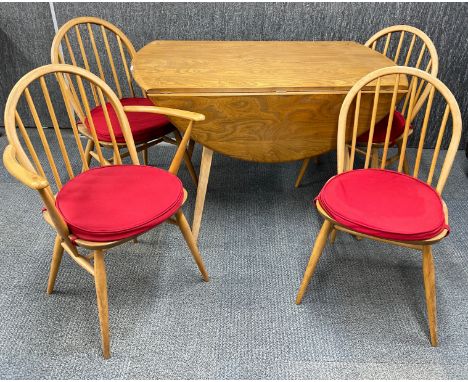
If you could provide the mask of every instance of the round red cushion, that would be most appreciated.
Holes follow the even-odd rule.
[[[394,114],[390,134],[389,142],[392,143],[400,137],[404,132],[406,120],[400,112],[394,110]],[[385,117],[375,125],[372,143],[384,143],[386,135],[389,116],[389,114]],[[367,143],[369,138],[369,131],[368,131],[357,137],[357,142],[362,143]]]
[[[117,165],[94,168],[83,173],[70,180],[59,192],[56,197],[56,205],[67,224],[71,233],[81,239],[101,242],[118,240],[133,236],[144,232],[163,222],[174,214],[181,206],[184,194],[182,184],[178,177],[158,168],[139,165]]]
[[[174,127],[166,116],[152,113],[126,112],[127,116],[134,140],[137,143],[147,142],[165,135],[173,131]],[[111,142],[111,137],[107,125],[104,112],[102,106],[99,106],[90,111],[98,139],[105,142]],[[125,142],[116,113],[110,104],[106,103],[110,121],[113,128],[114,134],[117,142],[121,143]],[[123,98],[120,101],[123,106],[155,106],[148,98]],[[91,128],[87,119],[85,122],[89,130]]]
[[[338,223],[357,232],[382,238],[405,241],[410,241],[430,239],[449,227],[445,224],[442,200],[437,192],[429,185],[411,176],[393,171],[376,169],[360,169],[342,173],[330,179],[325,185],[317,198],[324,210]]]

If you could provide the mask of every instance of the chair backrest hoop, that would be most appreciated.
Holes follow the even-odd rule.
[[[437,77],[438,73],[439,65],[438,53],[434,44],[427,34],[421,30],[415,27],[407,25],[395,25],[383,29],[376,33],[367,40],[364,45],[368,47],[371,47],[373,43],[390,33],[407,32],[414,34],[422,40],[429,52],[432,62],[430,74]]]
[[[399,74],[417,77],[425,81],[439,92],[445,100],[450,111],[452,119],[452,132],[448,149],[442,167],[436,189],[440,194],[443,189],[455,157],[461,137],[462,129],[462,121],[459,106],[455,98],[447,86],[438,79],[424,71],[410,67],[398,66],[394,66],[376,70],[368,74],[361,79],[350,89],[343,102],[340,111],[338,123],[337,146],[337,158],[338,174],[348,170],[350,167],[346,142],[346,135],[348,127],[348,121],[350,108],[359,92],[370,83],[384,76]]]
[[[395,25],[383,29],[372,36],[364,45],[372,49],[376,49],[376,45],[379,40],[387,36],[382,54],[388,57],[391,36],[400,33],[399,43],[395,53],[395,57],[389,57],[394,61],[396,65],[402,65],[398,63],[402,49],[402,45],[405,34],[413,36],[409,45],[405,61],[403,66],[408,66],[417,68],[421,65],[426,52],[429,54],[428,66],[424,69],[436,78],[438,74],[439,64],[438,54],[434,44],[427,34],[421,30],[412,26],[406,25]],[[426,100],[429,94],[430,87],[426,86],[424,91],[418,90],[419,95],[414,108],[415,114],[417,113]],[[419,54],[416,54],[417,60],[412,66],[409,61],[414,51],[416,38],[419,38],[422,42],[422,46]],[[405,109],[408,104],[408,99],[405,99],[403,108]]]
[[[113,24],[103,19],[95,17],[87,16],[83,16],[85,17],[80,17],[70,20],[61,26],[57,32],[53,40],[51,48],[51,63],[56,64],[60,64],[59,59],[60,45],[66,33],[70,30],[75,26],[82,24],[89,24],[102,25],[107,29],[111,31],[120,37],[128,49],[132,59],[135,57],[136,51],[132,43],[124,33],[123,31]]]
[[[113,82],[115,85],[115,92],[122,99],[125,95],[123,90],[124,86],[119,79],[119,67],[116,67],[115,60],[109,41],[106,30],[112,32],[117,40],[120,59],[124,70],[124,78],[131,97],[135,97],[136,94],[130,67],[124,50],[124,46],[128,53],[130,62],[132,61],[136,53],[134,46],[125,34],[117,27],[108,21],[95,17],[79,17],[68,21],[59,29],[53,40],[51,48],[51,63],[57,64],[64,63],[68,63],[77,66],[81,66],[97,75],[103,80],[109,83]],[[111,70],[111,80],[105,78],[104,60],[98,48],[93,30],[92,25],[100,26],[103,41],[108,63]],[[85,49],[84,41],[78,28],[82,25],[87,25],[87,32],[92,48],[89,50]],[[68,33],[73,29],[75,30],[76,38],[79,47],[74,52]],[[92,70],[89,57],[93,57],[97,66],[96,70]],[[65,62],[64,51],[67,51],[71,62]],[[79,65],[76,58],[80,55],[83,65]],[[100,104],[95,95],[95,104]]]

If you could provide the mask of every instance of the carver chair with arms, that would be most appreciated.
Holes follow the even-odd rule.
[[[431,39],[422,31],[414,27],[406,25],[396,25],[383,29],[372,36],[364,45],[371,49],[379,52],[394,61],[396,65],[412,67],[421,69],[437,78],[439,63],[437,51]],[[392,128],[390,134],[390,146],[396,146],[400,151],[402,142],[409,101],[409,92],[408,95],[395,105],[395,109],[392,113]],[[390,113],[376,123],[372,140],[371,167],[378,167],[380,162],[386,134],[386,128]],[[413,112],[414,116],[409,117],[410,123],[429,94],[429,87],[424,87],[421,82],[417,88],[416,99],[416,106]],[[365,151],[359,146],[367,146],[369,135],[369,131],[358,135],[356,153],[365,156]],[[310,162],[310,158],[304,160],[295,183],[295,188],[299,186]],[[390,164],[398,160],[399,154],[385,159]],[[408,165],[405,158],[403,165],[404,173],[409,173]],[[410,125],[409,135],[413,132],[412,125]]]
[[[421,70],[405,67],[389,67],[372,72],[357,82],[345,97],[339,116],[337,145],[338,173],[325,184],[315,202],[318,211],[325,220],[316,240],[295,303],[300,304],[328,238],[333,242],[336,229],[362,238],[366,238],[413,249],[422,252],[422,266],[431,344],[437,346],[435,271],[431,247],[449,234],[447,209],[441,195],[454,160],[461,136],[462,125],[459,107],[453,95],[441,81]],[[418,81],[430,90],[424,105],[420,105],[417,121],[420,121],[418,143],[412,174],[403,173],[404,159],[409,158],[407,147],[411,121],[406,118],[397,170],[386,169],[389,151],[393,112],[398,96],[401,76],[407,76],[410,80],[408,108],[410,116],[417,106]],[[382,159],[377,168],[370,168],[372,158],[373,140],[377,107],[381,93],[380,82],[386,76],[395,76],[393,90],[387,89],[391,93],[392,101],[383,147]],[[370,127],[368,144],[365,148],[365,160],[356,157],[357,142],[357,127],[359,123],[361,99],[364,95],[373,97],[373,112],[369,122]],[[438,137],[428,167],[422,154],[429,129]],[[370,83],[375,83],[375,92],[367,95],[363,88]],[[445,140],[449,147],[443,157],[441,149]],[[441,105],[443,112],[436,113]],[[355,169],[361,163],[363,168]]]
[[[44,204],[43,215],[46,222],[57,231],[49,276],[47,292],[52,293],[64,250],[80,266],[92,275],[95,283],[104,358],[110,357],[110,346],[106,275],[104,260],[107,250],[137,237],[164,222],[172,223],[179,227],[204,280],[209,280],[194,238],[181,208],[186,198],[186,192],[177,175],[191,131],[193,124],[204,119],[203,115],[180,110],[152,106],[124,107],[109,86],[96,76],[84,69],[69,65],[53,64],[38,68],[25,75],[13,88],[7,101],[5,111],[5,126],[9,144],[4,152],[3,158],[5,166],[11,175],[27,186],[38,191]],[[140,164],[125,111],[153,113],[187,119],[187,127],[168,171]],[[88,99],[92,87],[102,104],[115,164],[111,164],[104,156],[101,144],[98,138]],[[81,109],[80,122],[89,124],[96,155],[93,168],[88,164],[84,146],[80,137],[74,112],[75,107]],[[122,159],[110,115],[112,111],[128,151],[128,156]],[[37,128],[25,128],[24,121],[31,116]],[[67,121],[60,121],[59,110],[66,111]],[[43,124],[50,120],[53,129],[43,130]],[[66,134],[62,126],[72,126]],[[52,93],[51,88],[57,89],[57,93]],[[46,105],[43,109],[36,105]]]
[[[51,63],[56,64],[69,64],[81,67],[97,75],[111,87],[118,96],[123,106],[154,106],[152,102],[147,98],[145,92],[136,85],[131,75],[131,62],[135,55],[136,51],[130,40],[119,28],[103,19],[92,17],[78,17],[67,22],[58,31],[52,43],[51,54]],[[172,125],[167,116],[153,113],[140,113],[128,112],[127,116],[136,146],[138,152],[143,151],[143,163],[148,165],[148,148],[162,142],[178,145],[181,140],[180,132]],[[93,108],[91,112],[95,121],[95,129],[100,142],[103,147],[111,148],[111,141],[106,126],[102,105],[93,85],[91,91]],[[78,124],[79,132],[89,138],[85,151],[88,164],[91,159],[94,145],[89,126]],[[193,181],[197,186],[198,179],[191,160],[193,149],[193,141],[190,141],[184,157],[185,162]],[[115,114],[111,112],[111,122],[117,125],[115,129],[116,139],[119,149],[125,149],[125,141],[119,129]],[[129,152],[124,152],[121,156],[127,156]],[[172,133],[175,139],[168,137]]]

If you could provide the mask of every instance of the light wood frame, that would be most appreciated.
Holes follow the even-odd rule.
[[[135,56],[136,51],[132,43],[122,31],[110,22],[96,17],[78,17],[67,22],[59,29],[53,40],[51,50],[51,64],[69,64],[82,67],[92,72],[110,85],[110,81],[105,77],[105,59],[101,56],[98,48],[97,37],[92,25],[98,26],[106,54],[107,59],[112,75],[112,81],[115,92],[121,100],[127,92],[131,97],[137,96],[136,88],[131,73],[131,69],[129,65]],[[181,139],[180,133],[173,127],[174,140],[166,135],[147,142],[139,142],[136,146],[137,152],[142,152],[143,163],[148,165],[148,148],[163,142],[178,145]],[[86,149],[86,157],[89,165],[90,160],[97,155],[94,151],[93,139],[89,130],[85,125],[81,124],[78,127],[80,133],[88,138]],[[196,187],[198,183],[198,177],[191,161],[191,151],[187,150],[184,156],[185,164]],[[110,41],[109,34],[113,35],[117,43],[120,57],[114,58]],[[95,106],[101,105],[96,89],[92,88],[92,97]],[[120,71],[116,61],[121,61],[121,69],[123,68],[125,88],[119,78]],[[111,142],[100,141],[101,147],[111,148]],[[72,30],[75,37],[78,52],[74,51],[73,47]],[[92,48],[92,52],[87,51],[85,41],[86,36]],[[68,54],[69,62],[65,61],[64,46]],[[126,147],[124,143],[118,143],[119,150]],[[128,150],[122,154],[124,158],[129,155]],[[146,92],[140,88],[142,94],[146,97]],[[82,66],[77,62],[81,56]],[[107,160],[112,161],[113,157]]]
[[[423,62],[428,61],[424,70],[437,78],[439,66],[439,61],[437,51],[433,42],[424,32],[417,28],[407,25],[396,25],[385,28],[378,32],[368,39],[364,45],[373,50],[379,51],[398,65],[414,67],[419,69]],[[414,112],[415,116],[429,94],[429,88],[426,86],[423,92],[422,86],[417,89],[418,98]],[[383,148],[383,144],[379,143],[373,143],[372,158],[373,167],[378,167],[381,159],[378,152]],[[308,158],[303,161],[295,182],[295,188],[299,187],[307,169],[311,158]],[[398,159],[401,149],[403,134],[396,138],[393,143],[398,149],[398,154],[392,157],[387,159],[386,165],[390,165]],[[392,37],[399,36],[395,52],[390,49]],[[402,114],[405,114],[409,98],[409,93],[404,99],[402,103]],[[404,162],[404,172],[408,174],[409,170],[406,160]],[[380,50],[378,45],[380,41],[385,41]],[[409,45],[405,51],[405,40]],[[357,149],[357,153],[362,154],[362,150]],[[419,53],[414,54],[419,48]],[[409,116],[411,123],[413,118]],[[410,127],[410,135],[413,131]],[[420,43],[421,47],[417,47]],[[414,63],[411,59],[415,59]]]
[[[106,275],[104,259],[106,250],[117,246],[129,240],[136,240],[138,235],[121,240],[106,242],[96,242],[78,239],[72,235],[64,219],[55,204],[55,197],[53,189],[60,190],[65,182],[74,178],[76,172],[84,172],[89,169],[84,148],[80,138],[73,109],[84,110],[90,124],[93,142],[96,148],[96,160],[103,166],[110,164],[102,154],[100,143],[97,139],[85,89],[86,84],[93,85],[96,93],[102,101],[107,100],[116,112],[132,164],[139,165],[139,160],[125,111],[138,112],[151,112],[185,119],[188,124],[169,169],[170,173],[177,175],[194,123],[204,120],[204,115],[175,109],[155,107],[122,107],[119,99],[108,85],[98,77],[82,68],[60,64],[52,64],[35,69],[19,80],[12,90],[7,101],[5,111],[5,127],[9,144],[3,153],[3,161],[8,172],[25,185],[38,191],[45,206],[43,217],[57,232],[53,252],[47,291],[52,293],[64,250],[81,267],[93,276],[95,282],[104,359],[110,357],[109,321],[107,298]],[[54,102],[50,96],[47,81],[55,79],[58,83],[72,128],[76,146],[78,150],[82,164],[80,171],[75,171],[66,146],[55,111]],[[59,146],[59,150],[53,152],[43,128],[38,112],[29,89],[39,82]],[[166,221],[179,227],[204,280],[208,282],[208,276],[194,238],[183,212],[180,208],[174,215]],[[31,129],[26,129],[22,121],[17,104],[25,100],[34,120],[42,145],[41,153],[45,153],[46,160],[42,164],[29,136]],[[118,164],[123,163],[119,148],[116,142],[108,116],[107,107],[103,106],[112,143],[114,161]],[[90,250],[90,254],[83,254],[81,249]],[[188,194],[184,191],[184,203]],[[50,171],[45,170],[46,162]],[[53,173],[48,178],[47,173]],[[58,160],[61,153],[62,159]],[[77,87],[72,84],[77,83]]]
[[[404,75],[421,79],[428,85],[429,95],[425,104],[421,133],[412,176],[418,179],[425,138],[431,115],[432,104],[436,93],[445,101],[446,105],[441,121],[437,141],[426,181],[429,185],[433,183],[443,139],[449,117],[451,117],[452,127],[449,146],[441,167],[435,190],[441,195],[455,157],[461,137],[462,123],[459,107],[452,93],[440,80],[421,70],[407,67],[389,67],[372,72],[363,78],[350,90],[343,103],[339,117],[337,142],[338,174],[353,170],[355,159],[357,131],[356,126],[359,118],[360,98],[363,87],[373,81],[377,82],[374,100],[374,110],[379,97],[379,84],[382,77],[392,74],[397,74],[393,95],[394,105],[398,86],[398,76]],[[300,304],[307,287],[312,277],[325,245],[328,237],[334,243],[337,230],[351,234],[358,238],[365,238],[417,250],[422,252],[423,275],[431,342],[432,346],[437,346],[435,271],[432,253],[432,246],[444,238],[448,234],[447,230],[427,240],[415,241],[405,241],[389,240],[363,234],[352,230],[335,221],[323,208],[317,200],[316,206],[319,212],[325,220],[313,248],[312,253],[296,298],[296,303]],[[398,165],[398,172],[403,172],[407,141],[409,133],[410,119],[406,123]],[[370,168],[373,145],[372,140],[375,118],[375,111],[372,117],[370,129],[370,135],[367,147],[364,168]],[[410,90],[409,109],[410,116],[418,106],[419,111],[423,110],[422,105],[416,105],[417,93],[416,82],[412,82]],[[386,157],[388,152],[391,121],[388,122],[386,138],[383,148],[383,159],[379,167],[385,169]],[[448,224],[448,214],[446,206],[443,202],[446,224]]]

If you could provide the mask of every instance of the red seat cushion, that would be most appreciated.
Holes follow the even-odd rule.
[[[167,117],[163,115],[150,113],[144,113],[126,112],[135,143],[143,143],[163,136],[175,130]],[[91,114],[98,138],[102,141],[107,142],[111,142],[111,137],[107,125],[102,105],[91,110]],[[112,106],[108,102],[106,104],[109,116],[117,142],[121,143],[125,142],[117,116]],[[120,100],[123,106],[155,106],[148,98],[124,98]],[[91,129],[87,118],[85,122],[88,129]]]
[[[67,224],[71,233],[80,239],[95,241],[99,242],[119,240],[145,232],[166,220],[176,212],[182,204],[184,194],[182,184],[178,177],[158,168],[139,165],[117,165],[95,168],[87,171],[77,176],[67,183],[59,192],[56,197],[56,205]]]
[[[360,169],[342,173],[331,178],[325,185],[317,198],[324,210],[338,223],[357,232],[386,239],[405,241],[423,240],[432,238],[448,228],[445,222],[442,200],[437,192],[429,185],[408,175],[389,170],[373,169]]]
[[[406,120],[401,113],[395,110],[392,122],[389,141],[391,143],[395,142],[404,132]],[[373,137],[373,143],[384,143],[386,135],[389,116],[389,114],[385,117],[375,125]],[[357,137],[357,142],[362,143],[367,143],[369,138],[369,131],[368,131]]]

